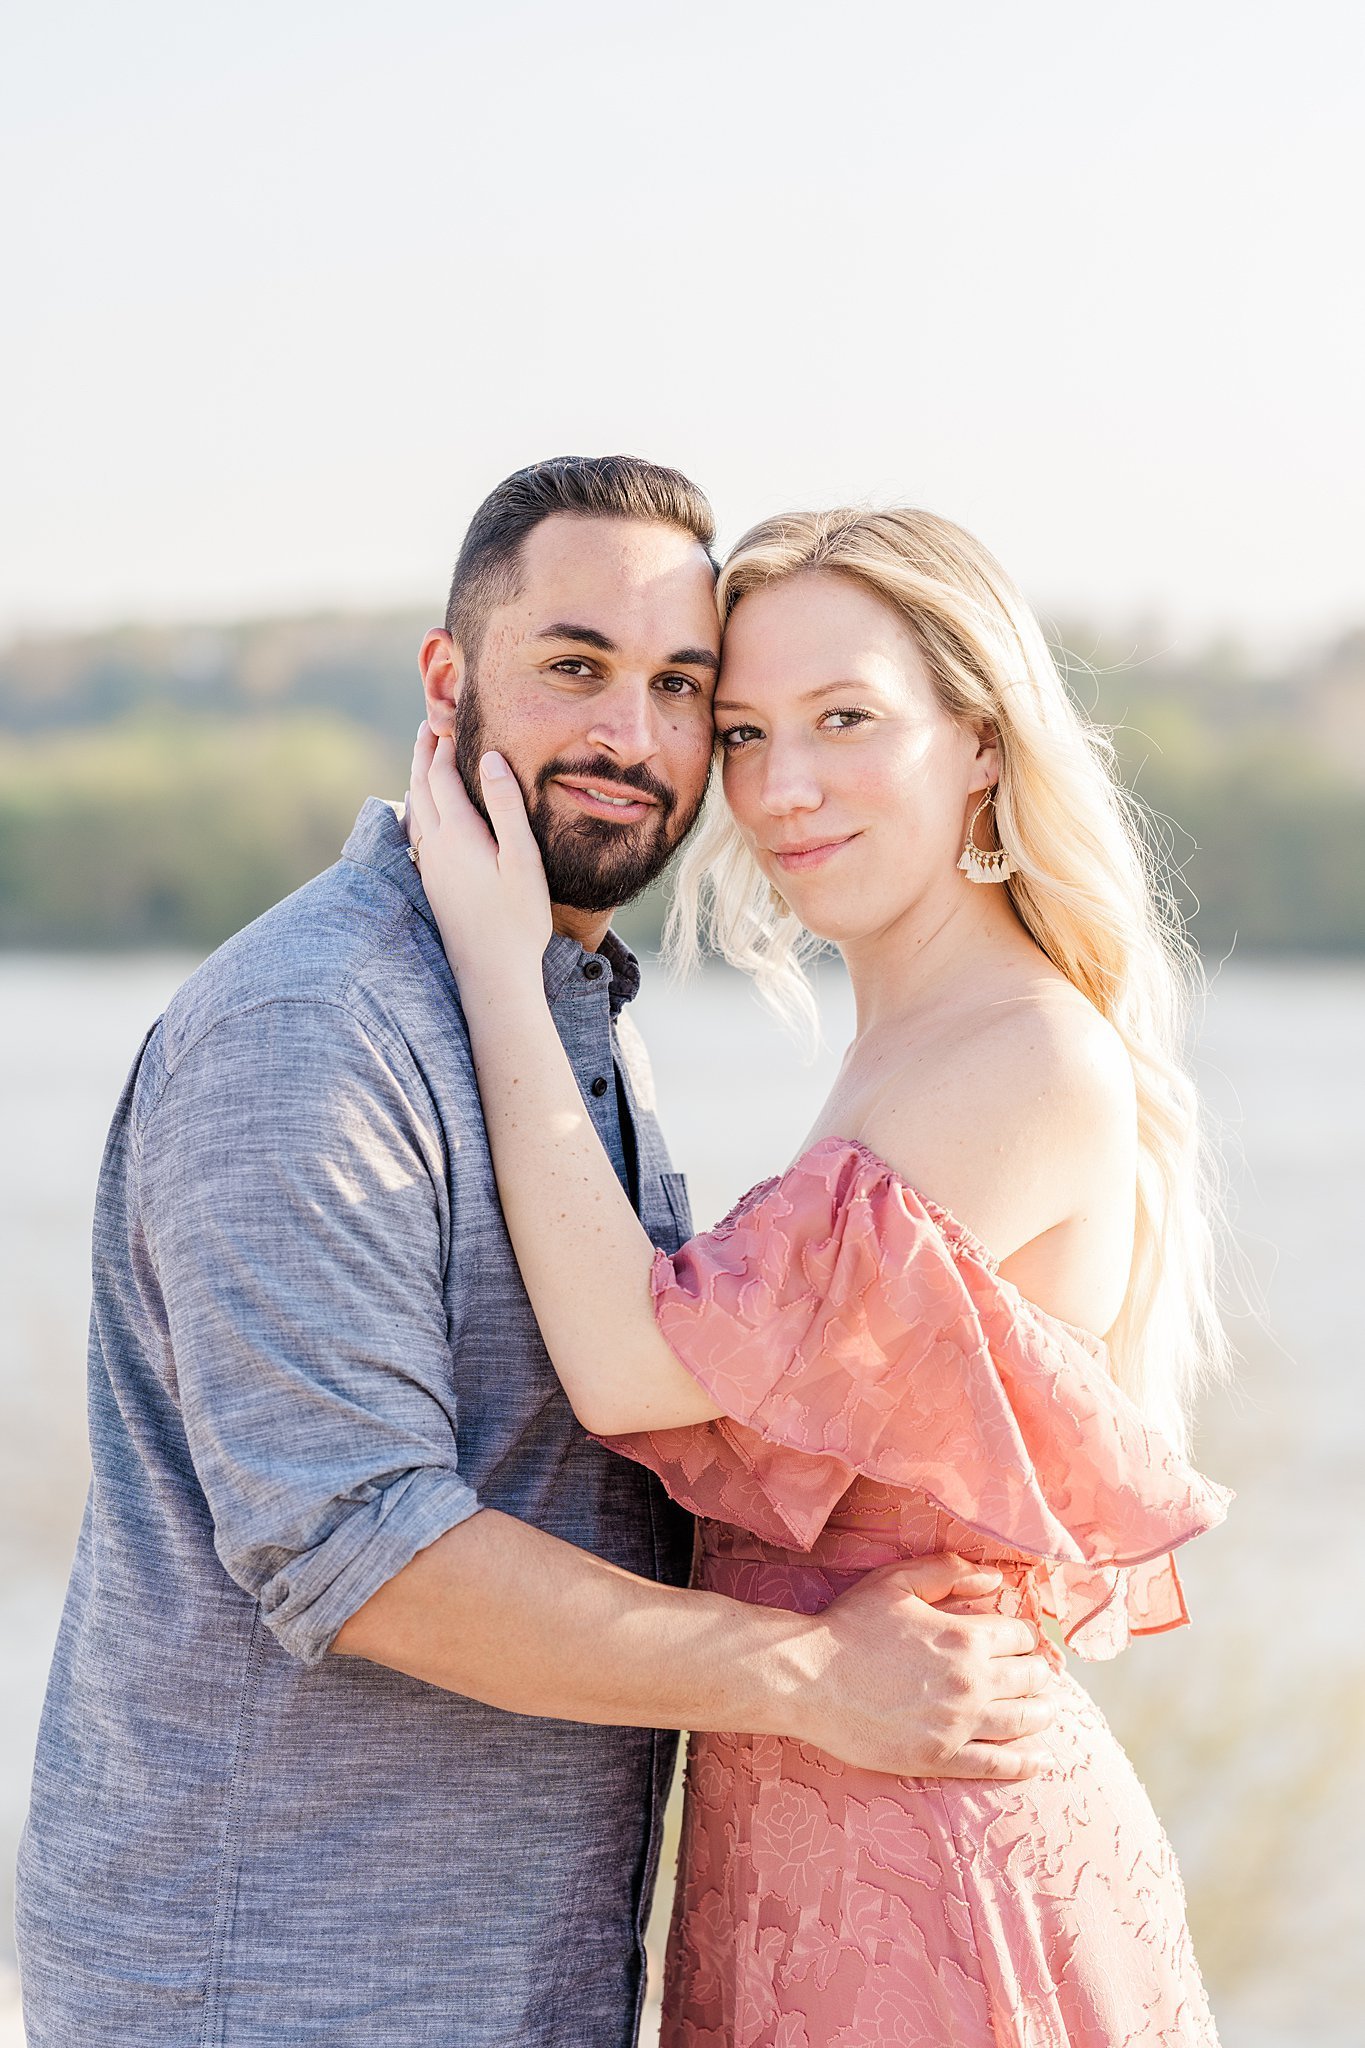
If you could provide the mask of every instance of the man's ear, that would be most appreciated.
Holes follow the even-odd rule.
[[[466,673],[466,665],[463,653],[446,628],[437,628],[427,632],[419,652],[419,666],[424,686],[427,722],[438,736],[452,735],[455,728],[456,708]]]

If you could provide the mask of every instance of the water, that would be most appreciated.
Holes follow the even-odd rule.
[[[1365,970],[1353,966],[1225,969],[1212,995],[1200,1045],[1201,1080],[1225,1127],[1242,1239],[1267,1307],[1265,1326],[1243,1319],[1238,1385],[1207,1402],[1197,1450],[1201,1464],[1239,1493],[1228,1526],[1188,1552],[1184,1575],[1196,1627],[1139,1645],[1111,1668],[1080,1667],[1135,1757],[1182,1856],[1195,1935],[1228,2048],[1343,2048],[1360,2040],[1356,1991],[1365,1954],[1354,1906],[1365,1847],[1365,1665],[1352,1570],[1365,1529],[1358,1476],[1365,1447],[1354,1295],[1365,1181]],[[112,1104],[146,1026],[193,962],[158,955],[116,959],[0,957],[0,1329],[0,1869],[8,1886],[44,1678],[85,1485],[83,1368],[90,1214],[101,1145]],[[718,974],[678,990],[653,974],[634,1011],[653,1054],[661,1115],[690,1181],[698,1226],[714,1221],[748,1185],[785,1164],[803,1140],[836,1064],[832,1049],[807,1066],[739,980]],[[822,993],[831,1047],[841,1045],[849,1017],[846,987],[831,974]]]

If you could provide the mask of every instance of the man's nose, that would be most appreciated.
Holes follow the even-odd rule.
[[[594,706],[593,723],[587,735],[588,742],[625,764],[635,765],[645,761],[657,752],[660,743],[658,708],[647,684],[635,685],[626,684],[610,692]]]

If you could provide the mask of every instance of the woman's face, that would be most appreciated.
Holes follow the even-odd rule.
[[[968,885],[956,870],[970,811],[996,777],[996,748],[944,711],[913,635],[894,610],[859,583],[838,573],[811,571],[741,598],[727,626],[715,703],[725,794],[741,833],[767,877],[811,932],[840,943],[876,933],[917,904],[955,895]]]

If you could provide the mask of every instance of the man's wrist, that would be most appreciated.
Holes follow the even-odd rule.
[[[739,1655],[731,1669],[749,1676],[737,1689],[726,1725],[740,1731],[809,1741],[817,1722],[819,1702],[823,1699],[831,1646],[829,1632],[818,1616],[803,1616],[784,1609],[748,1609],[744,1625],[758,1634],[751,1656]]]

